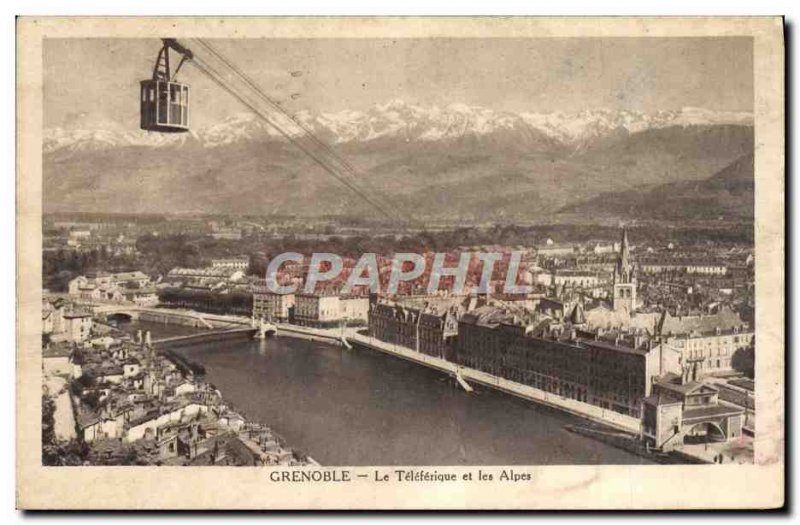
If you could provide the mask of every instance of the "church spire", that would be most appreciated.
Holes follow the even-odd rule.
[[[628,239],[627,227],[623,226],[621,237],[620,252],[617,263],[616,273],[615,277],[622,282],[629,282],[631,275],[631,266],[629,253],[630,249]]]
[[[627,266],[629,259],[629,251],[628,234],[627,227],[623,226],[622,230],[622,234],[620,251],[620,255],[621,261],[625,267]]]

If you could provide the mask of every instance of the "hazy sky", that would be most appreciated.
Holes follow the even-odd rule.
[[[396,98],[424,105],[460,103],[484,106],[498,110],[542,112],[604,108],[649,111],[690,106],[727,111],[753,111],[752,39],[748,38],[438,39],[342,39],[303,39],[215,40],[215,46],[290,110],[335,111],[345,109],[361,109]],[[134,129],[138,127],[138,81],[150,77],[160,41],[153,39],[61,39],[45,41],[45,127],[108,124]],[[185,67],[178,79],[192,86],[193,127],[204,127],[246,109],[190,65]]]

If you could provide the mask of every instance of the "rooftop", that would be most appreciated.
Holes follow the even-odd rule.
[[[674,316],[666,311],[659,324],[659,330],[662,334],[669,335],[680,335],[693,333],[703,334],[714,333],[718,330],[725,331],[731,331],[735,329],[743,330],[747,326],[738,314],[729,308],[722,308],[715,314],[682,315]]]
[[[744,409],[739,407],[725,404],[719,404],[717,405],[707,406],[696,408],[688,408],[684,409],[682,418],[684,422],[690,421],[696,419],[704,419],[712,417],[716,417],[740,414],[744,413]]]
[[[690,381],[682,384],[680,376],[674,373],[669,372],[662,377],[657,383],[660,387],[683,396],[692,393],[702,387],[704,387],[712,391],[717,392],[716,388],[708,384],[696,381]]]

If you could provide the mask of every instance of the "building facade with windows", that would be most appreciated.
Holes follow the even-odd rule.
[[[232,270],[240,270],[246,272],[248,269],[250,264],[249,257],[245,255],[240,256],[224,257],[211,259],[211,268],[222,268]]]
[[[728,308],[724,308],[712,314],[676,315],[665,313],[657,326],[657,332],[662,343],[671,350],[678,353],[683,364],[691,363],[691,366],[697,368],[699,376],[733,372],[733,359],[736,352],[754,345],[755,332],[741,318],[739,314]]]
[[[304,326],[327,328],[339,326],[343,324],[354,325],[363,325],[367,323],[369,307],[369,297],[356,295],[350,296],[345,295],[341,296],[335,293],[320,292],[318,293],[296,293],[295,298],[294,309],[291,322]]]
[[[66,333],[66,340],[74,342],[81,342],[86,341],[90,337],[93,324],[92,313],[76,309],[64,313],[63,316]]]
[[[370,336],[385,342],[402,346],[431,356],[454,361],[456,340],[458,333],[458,318],[461,311],[455,306],[439,310],[433,307],[423,305],[416,307],[385,300],[379,300],[375,295],[370,299],[368,328]]]
[[[661,358],[662,348],[641,334],[624,334],[616,332],[599,335],[568,324],[553,324],[543,327],[508,315],[491,307],[482,307],[461,317],[459,322],[457,350],[457,360],[459,364],[495,375],[557,395],[608,409],[628,416],[641,417],[641,401],[649,395],[652,381],[671,365]]]
[[[673,449],[676,445],[731,441],[741,436],[745,415],[745,408],[719,400],[719,390],[716,386],[697,381],[687,370],[680,375],[667,374],[654,384],[652,394],[644,400],[642,419],[642,437],[649,447],[666,451]]]
[[[261,283],[252,287],[253,301],[253,317],[257,319],[262,319],[275,322],[289,322],[295,303],[295,293],[283,294],[279,294],[269,291],[265,284]]]

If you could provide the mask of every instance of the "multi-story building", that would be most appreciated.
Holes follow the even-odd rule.
[[[93,325],[92,313],[88,311],[74,306],[62,298],[44,299],[42,315],[43,327],[42,333],[48,336],[49,340],[55,343],[68,342],[81,343],[89,339]]]
[[[87,340],[90,336],[93,323],[92,314],[86,311],[75,309],[66,312],[63,315],[65,330],[66,340],[73,342],[82,342]]]
[[[294,312],[292,318],[293,322],[300,325],[324,328],[338,326],[344,323],[352,325],[366,324],[368,318],[369,300],[368,296],[349,295],[340,295],[334,292],[318,292],[314,293],[297,293],[295,297]]]
[[[665,312],[657,327],[657,332],[663,344],[680,355],[682,363],[696,368],[699,376],[733,371],[733,356],[739,350],[749,348],[754,342],[754,332],[741,318],[737,313],[725,307],[714,314],[702,314],[675,316]]]
[[[596,242],[589,245],[584,251],[598,255],[601,254],[605,254],[614,253],[619,251],[619,243],[613,242]]]
[[[153,304],[157,299],[153,285],[149,277],[141,271],[130,271],[132,272],[108,273],[100,273],[93,277],[79,276],[70,281],[68,285],[69,295],[74,298],[90,301],[113,301],[118,302],[127,300],[143,304]]]
[[[537,324],[511,316],[493,307],[482,307],[461,317],[458,330],[457,359],[461,365],[476,369],[561,396],[591,404],[633,417],[640,417],[642,400],[649,395],[652,379],[677,366],[666,356],[662,360],[662,347],[653,343],[642,333],[609,332],[602,334],[583,331],[582,314],[571,315],[577,323],[551,324],[545,328],[537,328]]]
[[[187,286],[197,286],[204,287],[217,285],[222,283],[237,282],[242,280],[245,276],[243,270],[226,267],[183,268],[177,267],[169,271],[165,280],[173,282],[179,282]]]
[[[406,347],[428,355],[454,361],[456,338],[458,334],[458,318],[463,312],[463,308],[458,299],[449,301],[450,304],[432,304],[426,301],[416,306],[380,299],[374,294],[370,297],[369,314],[369,335],[382,341]]]
[[[115,286],[130,288],[143,288],[149,286],[151,283],[149,276],[140,271],[112,273],[107,275],[96,277],[97,282],[106,282],[101,280],[105,278],[108,279],[107,283],[117,285]]]
[[[221,268],[235,270],[240,270],[246,272],[250,265],[249,257],[245,255],[240,256],[213,258],[211,261],[211,268]]]
[[[339,297],[340,310],[342,318],[349,324],[364,325],[368,322],[369,302],[369,297],[362,295],[345,295]]]
[[[726,275],[728,270],[727,264],[721,261],[710,259],[701,259],[658,257],[660,258],[649,258],[641,261],[639,267],[643,273],[651,274],[668,273],[672,272],[677,273],[697,274],[704,275]]]
[[[548,285],[565,286],[584,288],[592,288],[601,284],[602,280],[597,272],[582,270],[558,270],[551,275],[550,282],[544,284]]]
[[[555,244],[549,238],[546,244],[538,246],[536,250],[539,257],[555,257],[571,255],[576,252],[576,246],[569,244]]]
[[[253,316],[258,319],[263,319],[278,322],[288,322],[295,304],[295,293],[284,294],[280,294],[269,291],[264,283],[260,283],[253,286]]]
[[[60,297],[55,299],[43,299],[42,321],[43,325],[42,333],[46,335],[55,334],[61,334],[65,331],[64,318],[64,313],[68,302]]]

